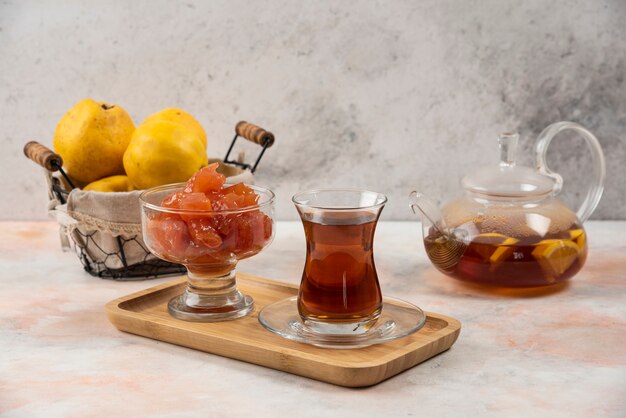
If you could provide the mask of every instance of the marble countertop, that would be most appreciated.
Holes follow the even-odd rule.
[[[376,416],[624,416],[626,412],[626,222],[588,222],[590,253],[585,267],[568,285],[555,290],[529,292],[501,291],[496,293],[455,281],[435,271],[425,256],[418,223],[380,222],[375,240],[376,260],[383,293],[413,302],[426,310],[455,317],[463,323],[462,333],[452,349],[373,387],[361,389],[345,388],[121,332],[108,322],[103,305],[113,299],[166,281],[172,278],[133,282],[117,282],[95,278],[85,273],[75,254],[61,252],[55,222],[2,222],[0,245],[0,416],[203,416],[222,417],[245,416],[353,417]],[[300,222],[279,222],[275,241],[264,253],[240,263],[240,271],[298,284],[306,247]]]

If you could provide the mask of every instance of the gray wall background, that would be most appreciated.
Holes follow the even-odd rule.
[[[172,105],[188,110],[202,122],[209,136],[209,156],[222,157],[238,120],[251,120],[273,131],[278,140],[259,167],[257,183],[271,186],[278,195],[277,211],[279,219],[296,219],[289,197],[298,190],[315,187],[347,186],[374,189],[390,196],[382,219],[411,220],[406,195],[416,188],[441,201],[460,193],[459,179],[474,167],[498,162],[496,136],[501,131],[517,129],[521,135],[520,161],[532,165],[532,147],[537,134],[552,121],[569,120],[581,123],[597,135],[606,153],[608,175],[604,197],[593,217],[597,219],[626,219],[626,2],[622,0],[516,1],[323,1],[305,2],[270,0],[265,2],[237,1],[5,1],[0,1],[0,56],[1,184],[0,219],[45,219],[46,195],[42,171],[22,156],[23,143],[32,138],[50,146],[57,121],[76,101],[88,97],[122,105],[139,124],[148,114]],[[550,155],[552,166],[566,177],[565,198],[575,206],[585,188],[590,160],[582,142],[565,136],[556,141]]]

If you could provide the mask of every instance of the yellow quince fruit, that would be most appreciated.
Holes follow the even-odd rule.
[[[138,189],[145,189],[161,185],[186,181],[197,171],[208,163],[207,155],[203,145],[194,132],[181,124],[167,121],[156,121],[143,124],[135,130],[130,143],[124,154],[123,161],[126,172],[133,186]]]
[[[54,151],[63,157],[65,169],[69,176],[81,183],[89,183],[108,176],[124,173],[122,158],[134,131],[135,127],[129,115],[122,107],[95,101],[91,99],[84,99],[71,108],[62,118],[56,127],[53,144]]]
[[[207,136],[205,131],[201,124],[190,114],[182,109],[174,108],[168,108],[153,114],[146,118],[142,124],[144,124],[156,121],[168,121],[182,124],[184,126],[194,132],[201,141],[206,150],[207,144]]]
[[[85,191],[112,192],[126,192],[134,190],[134,189],[127,175],[115,175],[113,176],[107,177],[90,183],[82,189]]]

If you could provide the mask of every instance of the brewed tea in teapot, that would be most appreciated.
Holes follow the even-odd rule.
[[[587,257],[587,238],[582,224],[591,214],[597,205],[602,193],[605,173],[604,158],[598,140],[582,126],[569,122],[559,122],[548,127],[539,136],[536,147],[537,170],[515,165],[515,154],[518,138],[518,134],[501,134],[498,139],[501,153],[499,165],[480,169],[461,180],[466,194],[446,204],[440,212],[427,197],[417,192],[411,193],[411,208],[421,216],[426,252],[433,265],[445,274],[464,281],[506,287],[524,287],[552,285],[569,279],[581,269]],[[579,210],[575,213],[556,197],[562,188],[563,181],[560,175],[549,170],[545,160],[547,149],[555,135],[566,129],[574,130],[586,140],[593,157],[593,182]]]

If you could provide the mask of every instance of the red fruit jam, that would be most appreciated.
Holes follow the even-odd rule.
[[[219,163],[214,163],[200,170],[190,178],[183,190],[174,192],[162,200],[161,207],[199,212],[178,213],[148,213],[146,229],[154,251],[159,257],[184,264],[206,265],[217,264],[228,264],[257,253],[268,243],[272,236],[272,220],[258,208],[259,195],[251,188],[243,183],[224,187],[225,177],[216,171]],[[237,213],[229,213],[224,211],[243,209],[252,209]]]

